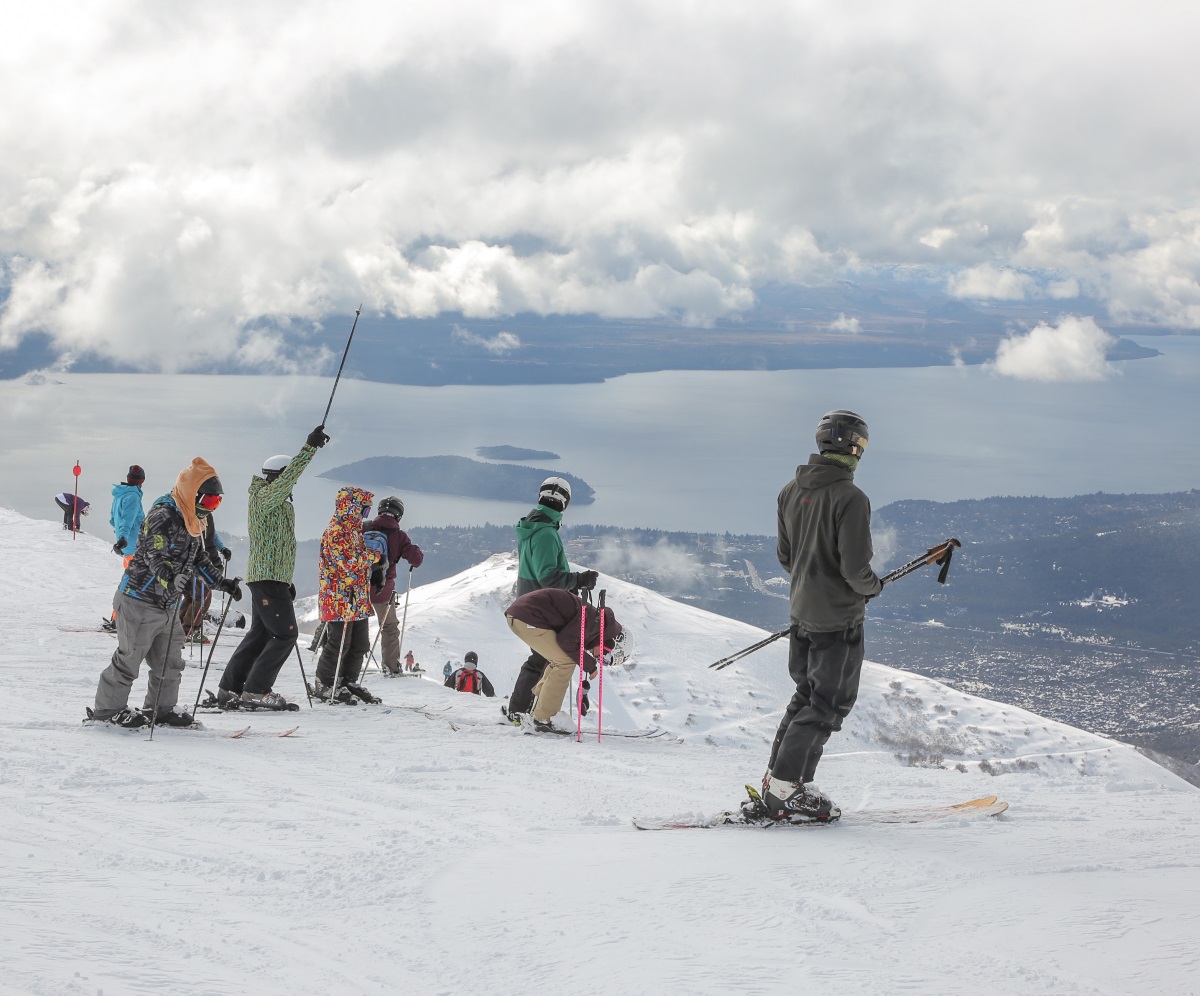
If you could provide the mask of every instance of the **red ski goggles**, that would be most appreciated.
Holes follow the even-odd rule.
[[[208,511],[214,511],[220,506],[223,496],[219,494],[203,494],[197,496],[197,505],[202,508]]]

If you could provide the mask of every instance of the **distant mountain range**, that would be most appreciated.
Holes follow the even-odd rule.
[[[447,455],[423,457],[378,456],[335,467],[319,475],[323,478],[360,486],[487,499],[523,502],[538,494],[539,485],[551,474],[566,479],[572,487],[572,504],[578,506],[594,503],[594,489],[580,478],[560,470],[548,471],[523,465],[487,463],[464,457]]]

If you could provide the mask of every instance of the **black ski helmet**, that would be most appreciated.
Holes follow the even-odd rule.
[[[815,436],[819,453],[836,453],[859,457],[864,454],[868,441],[868,427],[866,421],[856,413],[846,410],[835,410],[825,414],[819,422]]]
[[[569,482],[562,477],[549,477],[541,484],[539,492],[539,504],[563,512],[568,505],[572,494]]]
[[[211,476],[204,481],[199,487],[197,491],[197,496],[208,495],[223,495],[224,491],[223,486],[217,476]]]
[[[464,659],[464,663],[469,666],[478,664],[478,655],[473,651],[465,653]]]
[[[377,507],[380,514],[387,514],[391,515],[398,521],[403,517],[404,511],[404,504],[400,499],[394,496],[390,496],[383,499],[379,502]]]

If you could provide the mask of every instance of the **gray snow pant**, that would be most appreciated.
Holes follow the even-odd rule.
[[[864,655],[863,625],[859,624],[844,631],[808,633],[793,624],[790,630],[789,668],[796,690],[786,709],[772,748],[769,768],[773,776],[785,781],[808,783],[813,780],[826,743],[832,733],[840,729],[857,698]]]
[[[159,715],[170,712],[177,703],[181,677],[185,666],[181,652],[184,634],[175,613],[125,595],[116,597],[118,646],[109,665],[100,676],[95,699],[94,714],[97,719],[109,719],[127,706],[133,683],[137,679],[141,663],[148,662],[149,672],[144,709],[148,712],[153,709],[157,693]],[[168,626],[171,631],[168,645]]]
[[[372,608],[380,624],[380,647],[383,666],[392,674],[397,674],[401,671],[400,648],[400,620],[394,600],[381,603],[372,603]]]

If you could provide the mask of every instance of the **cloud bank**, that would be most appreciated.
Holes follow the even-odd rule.
[[[995,373],[1017,379],[1046,382],[1102,380],[1112,375],[1114,370],[1106,360],[1107,349],[1117,340],[1101,329],[1091,317],[1066,316],[1060,319],[1057,325],[1039,324],[1027,333],[1008,337],[999,344],[995,359],[988,365]]]
[[[767,0],[747,6],[683,0],[647,5],[624,0],[521,0],[499,5],[452,0],[435,6],[294,2],[180,4],[103,0],[88,5],[50,1],[11,13],[0,36],[0,84],[12,95],[0,123],[0,348],[45,331],[63,353],[91,351],[146,369],[194,369],[220,359],[279,360],[278,336],[293,342],[334,314],[339,322],[359,304],[400,317],[583,314],[631,318],[671,315],[699,326],[746,311],[766,284],[819,284],[877,266],[943,274],[950,293],[975,300],[1099,300],[1109,321],[1200,327],[1200,130],[1200,89],[1192,42],[1200,33],[1200,6],[1185,4],[1095,7],[1080,0],[959,4]]]

